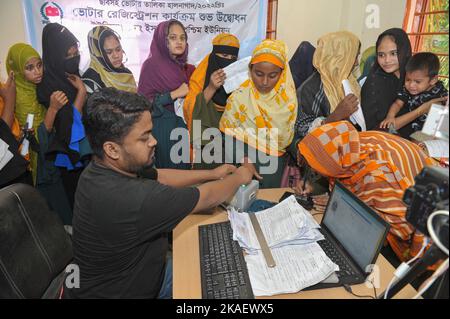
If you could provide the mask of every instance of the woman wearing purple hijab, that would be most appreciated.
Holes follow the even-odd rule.
[[[149,56],[142,66],[138,88],[138,92],[148,98],[153,104],[153,134],[158,141],[155,154],[155,166],[158,168],[167,168],[186,169],[190,167],[189,162],[189,154],[177,154],[183,157],[183,163],[174,163],[170,157],[170,151],[173,145],[178,144],[178,140],[170,141],[170,134],[173,129],[182,127],[187,129],[185,124],[182,118],[176,116],[174,105],[175,101],[186,96],[189,90],[188,85],[191,76],[196,67],[187,63],[188,52],[187,35],[184,27],[182,23],[176,20],[169,20],[161,23],[156,28],[151,45]]]

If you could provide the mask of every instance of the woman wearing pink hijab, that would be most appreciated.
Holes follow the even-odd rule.
[[[186,128],[184,121],[175,114],[174,104],[177,99],[185,98],[189,90],[188,85],[190,77],[194,71],[196,67],[187,63],[188,52],[187,35],[184,27],[182,23],[176,20],[169,20],[161,23],[156,28],[151,45],[149,56],[142,66],[138,88],[138,92],[148,98],[153,104],[153,134],[159,142],[156,148],[155,159],[155,166],[158,168],[174,168],[181,169],[190,167],[189,163],[173,163],[170,157],[170,150],[172,146],[178,143],[178,140],[174,141],[170,141],[170,134],[173,129],[181,127]],[[183,154],[185,158],[187,154]]]

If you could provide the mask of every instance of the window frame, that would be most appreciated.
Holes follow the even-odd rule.
[[[404,19],[403,28],[409,36],[410,38],[413,54],[421,52],[425,36],[436,35],[449,35],[449,32],[425,32],[426,24],[426,18],[433,15],[444,14],[449,12],[445,10],[433,11],[427,11],[432,0],[407,0],[405,17]],[[448,57],[450,55],[447,53],[433,53],[440,57],[444,56]],[[442,78],[449,79],[448,75],[444,74],[439,74],[439,77]]]
[[[268,0],[268,6],[267,21],[266,38],[269,39],[276,39],[277,35],[277,25],[278,5],[278,0]]]

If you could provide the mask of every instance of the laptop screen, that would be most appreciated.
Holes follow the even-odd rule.
[[[389,225],[377,215],[374,211],[348,190],[341,184],[341,183],[337,182],[328,204],[324,218],[322,222],[362,269],[364,271],[370,271],[365,268],[372,263],[384,241]]]

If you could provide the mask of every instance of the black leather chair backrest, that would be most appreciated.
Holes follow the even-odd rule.
[[[0,298],[39,298],[53,295],[47,291],[51,285],[55,290],[54,278],[63,278],[62,274],[72,259],[72,247],[71,240],[57,214],[50,210],[45,200],[36,188],[23,184],[15,184],[0,190]],[[61,286],[57,284],[55,289],[59,290]]]

